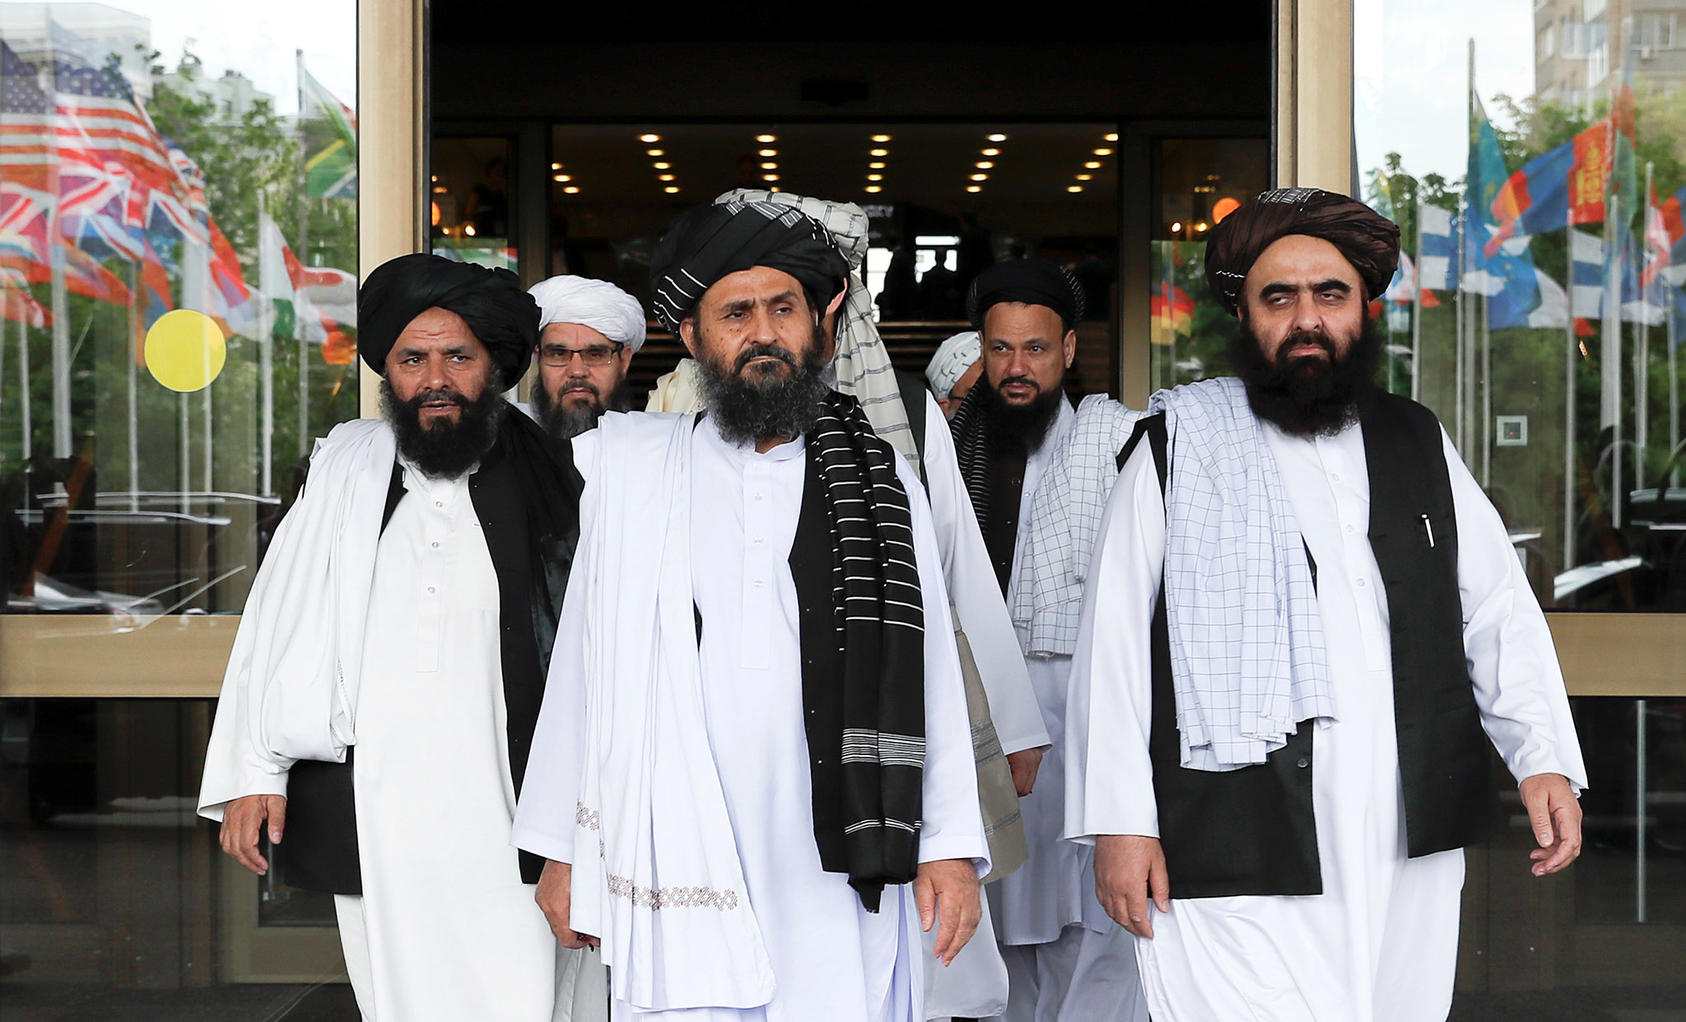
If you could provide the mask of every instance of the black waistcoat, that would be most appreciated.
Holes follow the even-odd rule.
[[[1452,493],[1437,420],[1426,408],[1401,397],[1377,393],[1361,411],[1371,506],[1368,537],[1383,580],[1389,608],[1396,730],[1405,809],[1408,855],[1415,857],[1479,842],[1491,825],[1495,794],[1488,781],[1490,754],[1465,661],[1457,573],[1457,534]],[[1175,897],[1188,898],[1246,895],[1303,895],[1323,892],[1312,795],[1314,726],[1307,723],[1263,764],[1225,773],[1181,768],[1163,590],[1152,621],[1152,703],[1150,749],[1161,836]],[[1166,465],[1164,416],[1144,418],[1120,462],[1144,434],[1148,436],[1164,484]]]
[[[506,711],[506,735],[513,786],[519,796],[542,698],[545,679],[535,620],[532,545],[514,467],[499,443],[493,447],[469,482],[470,498],[499,583],[500,656]],[[300,760],[289,770],[287,816],[283,842],[271,851],[283,883],[304,889],[356,895],[362,892],[353,785],[355,749],[348,748],[345,764]],[[401,467],[394,465],[382,521],[382,532],[405,492]],[[416,811],[418,843],[426,840],[425,828],[440,821],[428,805],[427,793],[419,791]],[[545,859],[520,850],[518,857],[522,883],[537,883]],[[565,576],[578,530],[564,541],[570,549],[553,551],[545,560]]]

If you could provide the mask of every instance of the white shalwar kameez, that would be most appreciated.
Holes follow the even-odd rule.
[[[1400,1022],[1445,1018],[1451,1006],[1464,858],[1461,849],[1407,859],[1392,689],[1389,613],[1379,570],[1367,537],[1370,506],[1362,427],[1355,425],[1330,438],[1296,439],[1265,423],[1264,434],[1317,569],[1317,595],[1339,720],[1314,731],[1313,802],[1324,893],[1316,896],[1178,899],[1175,865],[1170,866],[1171,912],[1149,908],[1154,937],[1135,944],[1154,1022],[1237,1018],[1342,1022]],[[1101,834],[1159,835],[1147,745],[1151,708],[1150,621],[1160,585],[1165,545],[1164,505],[1150,450],[1143,443],[1125,467],[1112,494],[1091,574],[1072,690],[1068,837],[1089,841]],[[1447,439],[1443,445],[1456,507],[1463,637],[1484,728],[1516,778],[1560,772],[1580,791],[1586,778],[1549,632],[1499,517]]]
[[[1106,916],[1095,893],[1092,847],[1060,840],[1065,813],[1066,761],[1065,741],[1067,689],[1073,659],[1062,656],[1025,657],[1031,682],[1052,747],[1043,757],[1032,794],[1019,800],[1030,857],[1020,869],[988,887],[988,894],[1010,980],[1010,998],[1003,1022],[1097,1021],[1146,1022],[1146,1014],[1133,964],[1132,936]],[[1033,502],[1053,456],[1077,424],[1076,412],[1064,401],[1042,444],[1027,457],[1020,502],[1015,554],[1006,606],[1013,606],[1032,523]],[[1016,626],[1019,656],[1029,647],[1029,630]]]
[[[334,898],[348,971],[364,1018],[383,1021],[548,1020],[557,1017],[557,945],[533,899],[534,887],[522,883],[508,836],[516,802],[509,765],[501,662],[498,580],[470,498],[467,478],[431,479],[404,462],[406,489],[380,539],[375,564],[356,717],[355,802],[364,894]]]
[[[822,871],[813,831],[809,756],[804,728],[797,595],[788,563],[804,487],[805,444],[799,439],[763,453],[726,443],[708,417],[693,432],[691,571],[694,600],[702,622],[699,651],[706,727],[750,901],[777,987],[769,1004],[751,1009],[703,1008],[643,1012],[617,1000],[611,1017],[654,1022],[803,1022],[820,1019],[871,1022],[923,1022],[920,923],[911,885],[885,887],[879,913],[866,912],[844,875]],[[924,597],[926,738],[920,862],[965,858],[987,872],[987,852],[978,802],[963,685],[950,631],[948,605],[926,504],[916,476],[898,456],[898,473],[910,496],[915,552]],[[584,743],[583,665],[571,661],[554,674],[541,715],[513,841],[554,861],[573,862],[574,817]],[[554,656],[581,647],[584,621],[579,590],[569,589]],[[594,471],[643,471],[645,466],[598,466],[592,433],[575,440],[576,464],[589,480]]]

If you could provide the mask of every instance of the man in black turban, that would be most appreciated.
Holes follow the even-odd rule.
[[[537,334],[539,311],[512,273],[410,254],[371,272],[359,295],[359,353],[380,374],[384,419],[344,422],[316,446],[307,485],[279,528],[245,606],[208,751],[199,811],[222,822],[222,848],[259,875],[274,863],[286,884],[334,893],[348,970],[364,1017],[552,1019],[557,988],[555,942],[532,896],[543,863],[508,846],[515,794],[521,791],[577,534],[579,481],[568,452],[525,415],[509,413],[503,394],[526,369]]]
[[[1483,841],[1495,814],[1494,747],[1518,784],[1534,877],[1565,869],[1581,851],[1579,792],[1587,778],[1548,628],[1499,516],[1430,410],[1375,384],[1377,340],[1366,306],[1385,288],[1397,260],[1397,228],[1358,201],[1319,190],[1267,191],[1230,214],[1210,235],[1206,266],[1213,291],[1238,316],[1234,351],[1240,377],[1214,377],[1158,393],[1126,446],[1089,573],[1079,671],[1070,689],[1068,838],[1095,842],[1096,892],[1109,915],[1152,947],[1139,956],[1153,1018],[1363,1018],[1386,1022],[1446,1017],[1451,1008],[1465,847]]]

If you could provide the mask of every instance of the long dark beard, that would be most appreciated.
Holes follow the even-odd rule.
[[[559,440],[568,440],[595,427],[605,411],[626,411],[629,407],[628,389],[623,379],[610,394],[608,398],[591,405],[575,407],[553,401],[543,383],[533,389],[532,400],[536,419],[549,435]]]
[[[1041,446],[1058,414],[1060,405],[1065,399],[1062,387],[1039,393],[1029,404],[1021,406],[1009,405],[1001,396],[998,388],[983,377],[974,385],[980,390],[979,407],[988,445],[992,450],[1025,453],[1035,450]]]
[[[1383,350],[1383,340],[1376,321],[1367,318],[1344,358],[1335,358],[1333,346],[1319,335],[1302,332],[1291,334],[1277,348],[1279,354],[1303,343],[1319,344],[1331,356],[1328,362],[1313,358],[1271,361],[1266,358],[1249,326],[1242,321],[1228,348],[1233,367],[1245,384],[1253,413],[1289,434],[1302,437],[1333,436],[1357,421],[1360,399],[1372,388]]]
[[[774,438],[791,439],[807,432],[818,419],[820,404],[830,390],[823,380],[825,337],[817,325],[809,346],[796,355],[777,345],[757,344],[740,351],[730,366],[718,365],[708,358],[698,357],[698,367],[704,403],[723,438],[737,446]],[[751,359],[771,355],[781,360],[790,368],[781,375],[776,367],[749,366]]]
[[[508,405],[494,385],[488,383],[477,398],[471,400],[454,391],[446,391],[444,396],[461,408],[456,424],[439,421],[430,427],[421,425],[420,406],[439,392],[423,391],[407,401],[400,401],[383,378],[380,384],[382,412],[393,426],[399,451],[425,474],[435,478],[454,478],[467,472],[491,449]]]

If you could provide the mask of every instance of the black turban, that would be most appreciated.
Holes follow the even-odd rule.
[[[387,356],[405,327],[426,309],[438,307],[460,315],[476,338],[484,345],[500,371],[500,388],[511,388],[526,371],[537,341],[540,309],[512,271],[458,262],[429,254],[410,254],[387,261],[370,273],[358,292],[358,351],[364,362],[384,376]]]
[[[735,201],[695,207],[678,216],[657,244],[651,259],[651,303],[659,320],[677,336],[680,322],[691,314],[704,291],[727,275],[761,265],[785,272],[798,280],[818,313],[845,287],[850,267],[823,226],[795,207],[759,201]]]
[[[966,300],[966,313],[973,325],[982,333],[985,315],[992,306],[1004,302],[1022,303],[1047,307],[1059,314],[1065,328],[1071,331],[1084,316],[1086,304],[1083,288],[1072,273],[1063,267],[1045,259],[1028,258],[993,265],[980,272],[969,288]]]
[[[1319,189],[1295,188],[1266,191],[1233,211],[1214,228],[1208,237],[1205,263],[1207,279],[1213,293],[1233,315],[1238,309],[1243,282],[1253,263],[1273,242],[1287,235],[1303,235],[1323,239],[1333,244],[1360,274],[1370,301],[1382,295],[1397,268],[1399,251],[1399,226],[1355,199]]]

